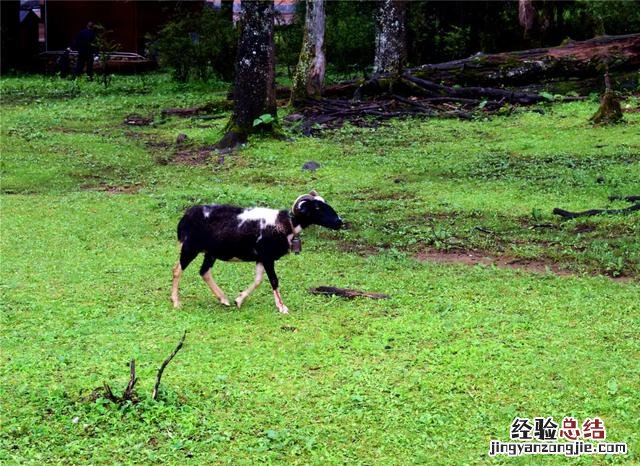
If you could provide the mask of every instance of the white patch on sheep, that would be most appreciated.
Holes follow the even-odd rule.
[[[278,210],[258,207],[257,208],[245,209],[242,213],[237,216],[241,226],[245,221],[259,221],[261,229],[263,229],[267,226],[275,226],[279,212]]]

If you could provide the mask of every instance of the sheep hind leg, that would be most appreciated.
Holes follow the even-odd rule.
[[[178,242],[180,250],[180,257],[173,269],[173,277],[171,298],[174,308],[178,309],[181,305],[179,297],[179,284],[182,273],[195,258],[197,256],[198,252],[189,247],[189,244],[179,243]]]
[[[205,282],[209,287],[214,295],[217,297],[221,304],[226,306],[230,306],[230,303],[222,289],[219,287],[213,279],[211,272],[211,269],[215,260],[211,255],[205,254],[204,260],[200,270],[200,274]]]
[[[171,300],[173,304],[174,308],[178,308],[182,306],[179,297],[179,283],[182,272],[182,268],[179,261],[175,265],[173,269],[173,279],[171,296]]]
[[[265,271],[264,267],[259,261],[256,265],[256,270],[254,282],[238,296],[234,301],[239,309],[243,303],[249,296],[261,283],[263,279],[264,269]]]

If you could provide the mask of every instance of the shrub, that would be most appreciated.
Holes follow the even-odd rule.
[[[231,20],[231,14],[228,8],[224,8],[217,10],[205,7],[201,11],[184,13],[179,17],[165,25],[159,32],[156,39],[152,43],[152,53],[157,54],[161,65],[172,68],[172,77],[179,82],[185,82],[191,78],[196,78],[204,80],[214,76],[226,81],[232,80],[235,63],[237,36]]]

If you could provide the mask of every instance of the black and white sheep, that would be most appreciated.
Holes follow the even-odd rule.
[[[282,301],[278,286],[278,280],[275,270],[275,261],[290,252],[292,239],[300,233],[302,229],[314,224],[333,229],[341,229],[342,220],[330,205],[314,191],[297,198],[290,212],[259,207],[244,208],[227,205],[200,205],[188,208],[178,225],[177,234],[181,249],[180,257],[173,270],[173,284],[171,297],[174,307],[179,307],[180,303],[178,290],[181,274],[200,252],[204,252],[204,259],[199,273],[221,303],[228,306],[230,304],[223,291],[212,278],[211,269],[217,258],[224,261],[237,260],[257,263],[254,282],[234,300],[239,308],[246,299],[260,284],[266,271],[273,290],[276,305],[280,313],[288,313],[288,309]]]

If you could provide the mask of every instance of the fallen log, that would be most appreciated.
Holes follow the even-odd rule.
[[[418,116],[425,117],[437,116],[442,117],[471,118],[472,112],[493,113],[508,105],[529,106],[544,102],[549,98],[533,91],[504,87],[535,83],[539,85],[547,79],[570,79],[588,77],[599,83],[605,66],[612,72],[640,68],[640,33],[624,36],[604,36],[581,42],[574,42],[558,47],[488,55],[479,55],[463,60],[409,69],[398,75],[378,75],[368,80],[343,83],[325,89],[323,101],[307,101],[305,106],[298,109],[296,121],[304,134],[309,135],[323,129],[339,128],[346,120],[358,126],[373,126],[372,120],[384,120],[389,118]],[[579,100],[584,97],[567,96],[559,99],[563,101]]]
[[[481,99],[501,100],[505,102],[527,105],[534,104],[546,100],[543,96],[536,94],[512,91],[497,88],[479,87],[455,87],[445,86],[413,76],[409,73],[405,73],[402,78],[414,84],[413,90],[418,91],[422,90],[428,95],[440,96],[441,98],[452,97],[452,98]]]
[[[549,82],[572,82],[577,87],[582,80],[590,80],[588,87],[599,89],[601,75],[606,68],[611,73],[635,72],[640,66],[640,33],[616,36],[603,36],[583,41],[575,41],[555,47],[489,54],[479,53],[468,58],[435,64],[427,64],[405,70],[406,75],[447,86],[484,87],[520,87],[533,84],[539,85]],[[369,81],[359,80],[340,83],[326,88],[323,95],[332,98],[355,95],[363,86],[368,86],[367,90],[371,96],[376,93],[375,86],[387,91],[396,80],[397,76],[381,75]]]
[[[494,86],[498,85],[518,86],[552,80],[567,80],[571,78],[581,79],[600,76],[606,67],[611,72],[635,71],[640,67],[640,33],[615,36],[602,36],[583,41],[574,41],[555,47],[534,49],[494,54],[477,54],[468,58],[444,63],[423,65],[409,70],[412,75],[421,78],[450,84]]]

